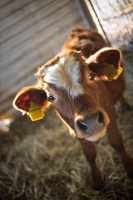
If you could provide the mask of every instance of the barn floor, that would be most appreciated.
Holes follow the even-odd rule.
[[[104,183],[104,188],[100,191],[93,191],[91,183],[91,175],[89,166],[86,161],[81,149],[79,143],[68,134],[68,130],[56,115],[52,107],[44,114],[46,115],[44,119],[33,123],[25,116],[17,118],[11,125],[8,132],[0,132],[0,200],[9,200],[13,199],[24,200],[83,200],[89,199],[90,200],[128,200],[133,199],[133,180],[128,177],[122,165],[119,157],[113,149],[109,145],[106,136],[97,142],[98,155],[97,162],[100,169],[103,175]],[[119,129],[124,139],[126,149],[133,159],[133,108],[129,111],[124,111],[118,114],[118,123]],[[133,87],[132,83],[133,75],[133,70],[132,66],[133,60],[132,51],[123,50],[123,54],[125,66],[125,73],[127,84],[127,88],[125,94],[127,101],[128,99],[129,104],[133,106]]]

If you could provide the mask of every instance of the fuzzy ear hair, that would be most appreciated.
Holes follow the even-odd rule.
[[[106,47],[108,48],[104,48],[100,50],[93,55],[89,57],[86,61],[91,71],[95,72],[97,76],[100,80],[100,78],[107,80],[109,80],[109,78],[106,73],[106,68],[111,66],[116,72],[117,74],[117,71],[121,64],[122,57],[121,53],[118,49],[114,48]]]
[[[28,112],[30,108],[30,102],[35,102],[33,103],[40,107],[42,111],[43,111],[47,108],[49,104],[47,100],[46,92],[40,88],[36,86],[27,86],[29,87],[25,87],[20,90],[17,94],[13,102],[13,105],[15,109],[20,111],[24,114]]]

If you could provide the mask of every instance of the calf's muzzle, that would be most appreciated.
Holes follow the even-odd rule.
[[[104,136],[106,132],[106,128],[109,122],[109,120],[108,116],[105,111],[101,110],[103,109],[99,109],[97,110],[92,112],[91,114],[87,112],[84,112],[77,116],[76,115],[75,122],[75,127],[77,135],[77,137],[81,138],[85,138],[86,140],[95,141]]]

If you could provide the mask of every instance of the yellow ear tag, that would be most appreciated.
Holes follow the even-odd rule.
[[[39,106],[38,108],[38,106],[33,103],[35,102],[30,102],[29,116],[32,121],[36,121],[42,119],[44,116],[44,114],[40,108]]]
[[[107,77],[108,77],[109,81],[112,81],[113,79],[116,80],[122,72],[123,70],[124,69],[119,66],[118,66],[117,71],[113,65],[106,64],[105,63],[106,67],[104,72]]]
[[[112,79],[116,80],[122,72],[123,70],[123,68],[119,66],[118,65],[117,71],[117,75]]]

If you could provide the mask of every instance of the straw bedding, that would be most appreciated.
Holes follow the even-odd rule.
[[[133,198],[133,180],[128,177],[122,165],[119,157],[116,152],[112,149],[107,140],[106,136],[96,143],[98,155],[97,158],[97,163],[103,175],[104,185],[102,191],[94,191],[91,184],[92,182],[90,168],[83,154],[79,143],[69,135],[66,127],[57,116],[52,106],[45,114],[46,115],[44,119],[37,122],[32,122],[25,116],[17,118],[11,125],[8,132],[0,132],[0,199],[3,200],[19,199],[26,200],[86,200],[86,199],[93,200],[129,200]],[[129,110],[130,111],[117,112],[118,127],[123,137],[126,149],[133,159],[133,109]],[[123,54],[125,66],[125,75],[127,83],[127,88],[125,94],[127,100],[133,107],[133,69],[132,65],[133,61],[132,51],[128,50],[123,50]]]

